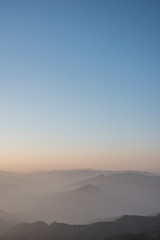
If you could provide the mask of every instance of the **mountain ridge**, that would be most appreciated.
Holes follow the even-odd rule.
[[[44,222],[40,221],[32,223],[21,224],[14,227],[7,232],[5,236],[10,238],[8,240],[21,240],[23,239],[28,240],[32,239],[33,240],[50,240],[52,239],[57,240],[61,239],[66,240],[86,240],[90,239],[95,240],[103,240],[116,234],[121,234],[126,232],[129,233],[140,233],[146,231],[160,231],[160,214],[154,217],[148,216],[150,217],[133,215],[131,216],[126,215],[111,222],[99,222],[91,224],[83,225],[75,225],[63,223],[54,222],[49,225]]]

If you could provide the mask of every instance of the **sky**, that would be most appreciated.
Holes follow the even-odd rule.
[[[0,0],[0,169],[11,171],[27,171],[56,169],[87,168],[121,170],[135,170],[160,171],[160,43],[160,0],[154,0],[30,0],[26,1],[16,0]]]

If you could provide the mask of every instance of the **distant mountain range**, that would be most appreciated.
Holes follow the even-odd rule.
[[[33,172],[28,174],[7,172],[0,171],[0,209],[7,209],[8,212],[15,212],[24,213],[12,217],[10,220],[18,222],[25,221],[23,222],[40,219],[48,223],[53,221],[64,222],[70,224],[83,224],[95,222],[95,219],[110,219],[127,214],[130,215],[149,215],[158,212],[160,208],[160,176],[147,172],[125,171],[118,172],[114,171],[102,171],[90,169],[77,169],[73,170],[68,170],[60,171],[56,170],[47,172]]]
[[[120,172],[110,171],[98,171],[90,169],[76,169],[76,170],[40,172],[27,173],[29,174],[5,172],[0,171],[0,210],[0,236],[0,240],[77,240],[132,240],[136,239],[145,240],[156,240],[160,239],[160,217],[159,213],[160,205],[160,176],[146,172],[124,171]],[[38,218],[42,220],[37,222]],[[7,211],[2,210],[7,208]]]

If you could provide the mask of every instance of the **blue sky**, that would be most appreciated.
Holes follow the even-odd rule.
[[[88,167],[117,169],[124,168],[140,169],[144,168],[153,170],[159,168],[160,112],[159,106],[160,98],[160,16],[160,2],[156,0],[107,0],[103,1],[93,0],[78,1],[64,0],[48,1],[34,0],[22,1],[0,0],[0,44],[1,48],[0,61],[0,108],[1,112],[0,125],[0,141],[2,152],[0,157],[3,169],[14,169],[65,168]],[[97,158],[93,162],[93,156]]]

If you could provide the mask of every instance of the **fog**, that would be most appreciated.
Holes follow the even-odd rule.
[[[144,172],[124,172],[102,171],[98,171],[90,169],[84,170],[69,170],[63,171],[37,172],[27,173],[29,174],[6,172],[0,171],[0,218],[6,218],[18,221],[26,221],[31,222],[37,220],[42,220],[51,223],[55,221],[69,223],[84,224],[94,222],[98,219],[100,220],[118,217],[125,214],[148,215],[152,215],[160,210],[160,176]]]

